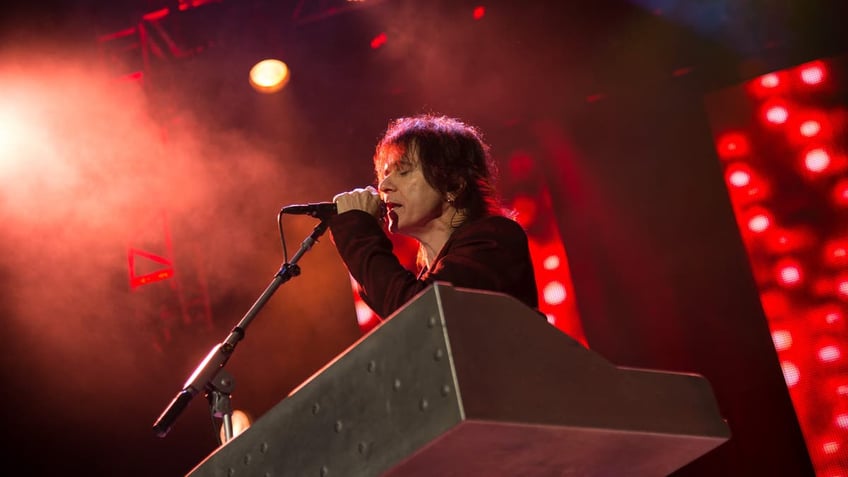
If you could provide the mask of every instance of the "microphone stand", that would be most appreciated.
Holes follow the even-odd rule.
[[[232,410],[230,404],[230,397],[234,384],[233,377],[222,368],[232,355],[236,346],[244,337],[247,327],[279,287],[292,278],[300,275],[300,268],[297,263],[327,229],[329,225],[323,219],[302,243],[290,262],[283,264],[269,285],[223,342],[214,346],[188,379],[184,385],[153,425],[154,433],[159,437],[165,437],[172,427],[175,421],[193,397],[204,390],[214,417],[222,417],[224,422],[225,442],[232,438]]]

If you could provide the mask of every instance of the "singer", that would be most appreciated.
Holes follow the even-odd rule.
[[[453,118],[431,115],[421,115],[393,120],[378,145],[373,159],[377,178],[377,189],[371,186],[338,194],[333,198],[338,213],[328,219],[332,240],[351,275],[360,285],[363,299],[383,320],[435,281],[447,281],[455,286],[507,293],[533,308],[538,308],[538,293],[526,235],[520,225],[506,216],[499,203],[494,185],[495,169],[488,147],[478,129]],[[403,267],[393,252],[392,243],[385,234],[379,218],[384,211],[390,233],[409,235],[419,243],[417,275]]]

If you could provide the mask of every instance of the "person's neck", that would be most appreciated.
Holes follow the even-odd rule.
[[[433,222],[433,226],[426,231],[415,237],[424,252],[424,258],[425,264],[429,269],[449,239],[456,227],[452,224],[456,219],[455,210],[451,209],[450,213],[444,214]]]

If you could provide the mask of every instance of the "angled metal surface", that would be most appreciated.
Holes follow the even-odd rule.
[[[446,284],[435,284],[331,362],[254,423],[252,427],[210,455],[188,475],[193,476],[282,476],[569,475],[613,475],[648,476],[667,475],[729,439],[729,429],[719,414],[709,383],[701,376],[616,367],[550,325],[534,311],[506,295],[454,288]]]

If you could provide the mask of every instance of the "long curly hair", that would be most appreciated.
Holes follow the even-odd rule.
[[[425,179],[434,189],[445,195],[451,194],[454,198],[452,202],[455,208],[461,212],[467,221],[490,215],[501,215],[500,201],[494,185],[497,175],[497,168],[490,155],[489,148],[478,129],[454,118],[429,114],[398,118],[391,122],[382,138],[377,145],[374,160],[378,181],[382,180],[382,173],[390,151],[400,149],[405,156],[420,161]]]

